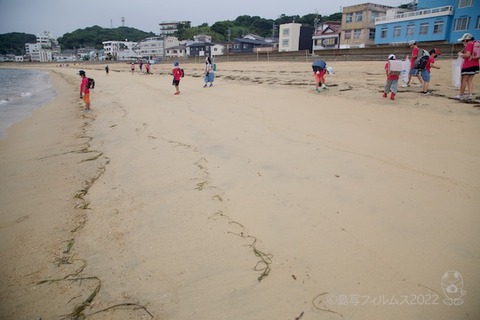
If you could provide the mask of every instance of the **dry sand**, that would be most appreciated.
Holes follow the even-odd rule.
[[[213,88],[202,88],[202,64],[183,64],[187,75],[181,82],[181,95],[175,97],[168,65],[154,65],[154,75],[130,74],[127,64],[112,64],[109,77],[104,74],[103,66],[87,65],[64,68],[38,66],[49,70],[59,94],[55,101],[37,110],[33,116],[11,127],[7,138],[0,141],[0,272],[0,319],[58,319],[64,317],[98,319],[478,319],[480,315],[480,248],[479,244],[480,214],[480,106],[447,99],[457,92],[451,85],[451,61],[438,61],[442,69],[432,71],[433,96],[420,96],[418,87],[401,88],[395,102],[380,97],[385,81],[383,62],[330,62],[337,74],[326,77],[331,90],[316,95],[308,63],[220,63]],[[92,112],[84,113],[78,95],[79,77],[75,74],[81,66],[97,82],[92,97]],[[457,306],[446,305],[454,295],[442,290],[442,276],[451,269],[462,273],[464,294]],[[480,84],[478,75],[474,84],[478,93]]]

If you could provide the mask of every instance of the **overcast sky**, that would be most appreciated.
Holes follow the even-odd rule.
[[[35,34],[50,31],[54,36],[59,37],[66,33],[96,25],[106,28],[122,26],[122,17],[124,17],[126,26],[157,34],[159,30],[158,23],[165,21],[186,20],[192,22],[192,26],[197,26],[203,23],[211,25],[217,21],[234,20],[241,15],[259,16],[266,19],[275,19],[284,14],[288,16],[295,15],[302,16],[316,11],[321,15],[329,15],[341,11],[341,7],[370,2],[391,6],[398,6],[412,1],[403,0],[362,1],[358,0],[257,0],[129,0],[0,0],[0,34],[12,32],[20,32]]]

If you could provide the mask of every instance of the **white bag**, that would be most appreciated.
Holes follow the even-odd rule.
[[[452,83],[453,87],[458,88],[460,87],[461,81],[461,70],[463,63],[463,59],[460,57],[458,58],[452,62]]]
[[[408,60],[403,60],[402,63],[401,77],[404,83],[407,83],[408,81],[408,77],[410,69],[410,64],[411,64],[410,60],[406,59]]]

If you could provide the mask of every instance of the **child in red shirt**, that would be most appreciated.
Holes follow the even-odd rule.
[[[88,85],[88,79],[84,70],[80,70],[78,74],[81,76],[82,80],[81,79],[80,90],[80,96],[83,100],[85,103],[85,111],[90,111],[90,91]]]
[[[473,53],[474,45],[475,40],[472,34],[466,32],[458,41],[463,43],[464,47],[463,51],[458,55],[463,58],[463,63],[461,71],[461,82],[460,91],[458,95],[453,98],[463,100],[471,100],[473,97],[473,79],[475,75],[479,73],[480,67],[479,61],[479,57],[474,57]],[[469,96],[464,96],[465,92],[468,89]]]
[[[421,70],[421,74],[423,81],[423,88],[421,92],[419,92],[425,95],[431,95],[432,93],[428,91],[430,80],[431,79],[430,72],[431,68],[441,69],[440,68],[440,67],[434,65],[436,57],[442,53],[437,49],[435,48],[429,52],[430,55],[428,59],[426,64],[425,69]]]
[[[179,86],[180,80],[182,76],[182,72],[179,66],[179,62],[177,61],[174,62],[174,67],[172,70],[173,79],[172,84],[173,85],[175,86],[176,92],[175,91],[174,95],[179,95],[180,93]]]
[[[384,98],[387,98],[388,93],[391,92],[390,99],[394,100],[397,93],[399,74],[401,73],[397,71],[391,71],[390,68],[390,64],[387,60],[387,62],[384,68],[385,68],[386,72],[387,80],[383,95]],[[396,56],[393,54],[388,55],[388,60],[396,60]]]

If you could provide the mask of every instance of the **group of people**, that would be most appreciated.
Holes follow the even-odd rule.
[[[466,33],[457,41],[463,43],[464,49],[458,54],[463,60],[461,71],[461,81],[459,93],[453,98],[461,100],[469,100],[473,99],[473,78],[479,71],[479,60],[480,56],[474,56],[474,46],[475,40],[471,33]],[[415,65],[420,56],[420,49],[417,44],[413,39],[409,44],[412,51],[410,58],[410,68],[407,81],[402,87],[409,87],[413,77],[417,77],[422,88],[421,94],[430,95],[432,93],[428,90],[431,77],[430,72],[432,68],[441,69],[434,64],[436,58],[442,53],[436,48],[430,50],[424,66],[420,68]],[[385,66],[387,80],[383,95],[386,98],[390,92],[390,99],[394,100],[397,93],[398,81],[400,73],[398,70],[390,70],[391,63],[387,62]],[[390,54],[388,60],[396,60],[395,54]],[[468,95],[464,94],[468,88]]]
[[[213,86],[215,69],[211,59],[210,57],[206,57],[205,61],[204,80],[204,88]],[[179,84],[180,86],[180,81],[183,76],[183,71],[180,67],[179,61],[175,61],[174,63],[174,67],[172,70],[171,74],[173,75],[173,79],[172,83],[175,87],[175,91],[174,95],[179,95],[180,93]]]
[[[419,86],[422,87],[421,93],[425,95],[431,95],[432,93],[428,90],[431,78],[431,69],[433,68],[440,69],[440,67],[435,65],[435,59],[442,53],[436,48],[431,49],[425,57],[425,63],[420,67],[416,65],[416,61],[420,58],[420,49],[415,41],[413,40],[408,43],[412,50],[411,56],[409,57],[410,63],[410,68],[407,82],[401,87],[410,87],[411,83],[412,77],[417,77],[420,83]],[[385,66],[387,81],[383,95],[385,99],[390,91],[390,99],[394,100],[397,93],[398,81],[400,73],[398,70],[392,71],[390,67],[391,63],[387,62]],[[396,60],[395,54],[390,54],[388,58],[389,61]]]
[[[409,45],[412,49],[412,54],[410,58],[410,68],[407,82],[401,87],[410,87],[412,77],[417,77],[420,83],[419,87],[422,87],[421,93],[425,95],[430,95],[432,94],[429,90],[428,91],[431,77],[430,73],[432,68],[440,69],[440,67],[435,65],[435,59],[442,53],[436,48],[431,49],[425,57],[425,64],[420,68],[414,64],[419,57],[419,49],[415,41],[411,41]],[[398,82],[400,74],[400,70],[392,70],[391,65],[392,65],[391,61],[396,60],[396,56],[393,54],[388,55],[388,61],[385,66],[387,80],[383,95],[385,99],[390,92],[390,99],[395,100],[398,88]]]
[[[474,46],[475,40],[471,33],[465,33],[458,41],[464,45],[464,49],[458,55],[464,60],[461,69],[461,81],[459,93],[453,98],[461,100],[471,100],[473,97],[473,79],[475,74],[479,73],[479,62],[480,56],[474,56]],[[441,69],[435,65],[435,59],[442,53],[436,48],[430,50],[426,64],[420,69],[414,65],[421,52],[416,41],[413,40],[408,43],[412,51],[410,58],[410,69],[407,82],[402,87],[409,87],[411,83],[412,77],[417,77],[423,90],[419,92],[425,95],[430,95],[429,86],[431,77],[430,72],[432,68]],[[393,53],[388,56],[388,61],[385,66],[387,80],[384,90],[383,97],[387,98],[390,92],[390,99],[394,101],[398,90],[398,82],[400,75],[399,70],[392,70],[390,61],[397,59]],[[319,67],[313,66],[314,75],[316,86],[316,91],[319,92],[319,89],[327,90],[324,77],[325,73],[333,73],[333,70],[326,67],[326,63],[322,61],[324,66]],[[79,74],[82,78],[80,89],[80,96],[85,101],[85,111],[90,111],[90,91],[88,87],[88,79],[86,76],[85,71],[81,70]],[[215,69],[210,57],[205,58],[204,83],[204,88],[213,86]],[[172,71],[173,79],[172,83],[175,87],[175,95],[180,95],[180,81],[183,76],[183,72],[178,61],[175,61]],[[132,63],[131,70],[133,74],[135,68],[134,63]],[[108,65],[104,68],[108,76],[109,69]],[[150,73],[149,67],[146,72]]]

